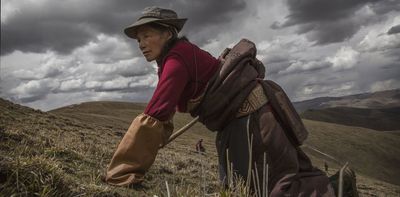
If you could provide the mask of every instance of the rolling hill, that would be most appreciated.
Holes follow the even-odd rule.
[[[338,97],[324,97],[316,98],[308,100],[296,102],[293,103],[297,111],[300,113],[310,109],[320,109],[336,107],[342,107],[365,108],[387,108],[400,107],[400,89],[391,90],[369,93],[365,93],[353,95]]]
[[[363,127],[381,131],[387,131],[400,130],[400,107],[387,108],[379,109],[357,108],[345,107],[332,107],[334,108],[314,109],[307,110],[301,114],[301,117],[305,119],[320,121],[333,123],[345,125]]]
[[[137,103],[111,102],[104,101],[102,102],[88,102],[62,107],[49,112],[54,113],[67,117],[78,119],[85,122],[93,122],[100,125],[111,128],[124,129],[128,127],[130,123],[137,114],[141,113],[146,105],[141,103]]]
[[[31,193],[46,194],[51,196],[72,195],[99,196],[142,196],[165,195],[167,182],[173,196],[190,196],[217,193],[221,190],[218,184],[217,171],[217,161],[214,144],[215,133],[207,131],[205,127],[200,124],[196,125],[165,148],[161,149],[154,164],[146,176],[146,180],[142,187],[134,188],[112,187],[101,182],[100,177],[107,165],[120,139],[134,117],[143,111],[144,104],[113,102],[93,102],[70,106],[46,112],[35,110],[0,99],[0,170],[0,193],[11,194],[27,192]],[[309,120],[304,120],[305,124],[310,133],[305,150],[310,156],[316,166],[322,168],[324,161],[328,161],[330,169],[327,173],[331,175],[340,167],[333,162],[309,149],[308,147],[313,147],[335,157],[341,161],[348,161],[358,174],[358,189],[363,196],[380,196],[384,195],[395,196],[400,194],[400,171],[397,166],[400,161],[399,157],[400,153],[400,136],[390,133],[357,127],[346,126]],[[203,138],[207,151],[206,155],[193,154],[194,145],[199,138]],[[191,117],[186,114],[177,114],[174,119],[176,130],[190,121]]]

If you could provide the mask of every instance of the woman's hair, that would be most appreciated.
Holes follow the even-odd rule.
[[[161,32],[171,31],[172,36],[165,44],[158,59],[156,61],[161,63],[169,51],[178,41],[183,40],[188,41],[187,37],[185,36],[178,37],[178,32],[174,26],[173,28],[173,26],[161,23],[149,23],[149,26]]]

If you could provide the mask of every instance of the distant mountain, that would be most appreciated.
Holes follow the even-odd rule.
[[[297,111],[301,113],[309,109],[319,109],[337,107],[343,107],[366,108],[387,108],[400,107],[400,89],[396,89],[394,90],[390,90],[371,93],[366,93],[346,96],[338,97],[322,97],[303,101],[295,102],[293,103]]]
[[[387,108],[377,109],[357,108],[345,107],[332,107],[334,108],[316,109],[310,109],[302,113],[301,117],[305,119],[327,122],[345,125],[363,127],[372,129],[376,130],[385,131],[400,130],[400,107]]]

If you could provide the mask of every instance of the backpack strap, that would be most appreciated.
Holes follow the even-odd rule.
[[[276,118],[284,130],[287,136],[294,146],[299,146],[303,144],[308,135],[308,132],[305,127],[300,117],[292,104],[290,100],[284,91],[279,85],[274,82],[270,80],[263,80],[262,82],[265,93],[275,113]]]

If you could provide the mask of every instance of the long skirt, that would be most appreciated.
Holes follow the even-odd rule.
[[[268,188],[269,196],[335,196],[334,192],[328,178],[325,173],[313,166],[310,160],[300,147],[296,147],[291,144],[284,131],[275,118],[271,106],[267,103],[255,112],[243,117],[237,118],[229,123],[225,128],[217,133],[216,143],[219,159],[219,172],[221,181],[226,185],[233,180],[234,182],[240,179],[245,181],[250,181],[250,187],[253,192],[259,190],[263,191],[263,186]],[[251,167],[249,171],[249,163],[251,163]],[[268,177],[266,173],[268,167]],[[249,143],[252,145],[250,148]]]

